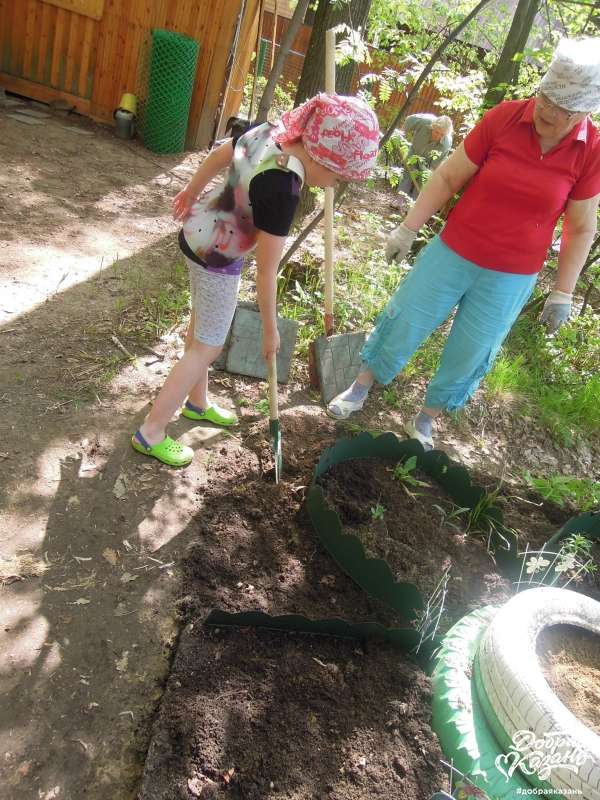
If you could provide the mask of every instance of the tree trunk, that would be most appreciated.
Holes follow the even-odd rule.
[[[324,90],[325,80],[325,31],[331,28],[343,23],[356,30],[360,28],[365,29],[372,0],[350,0],[346,3],[340,3],[336,9],[330,0],[319,0],[314,19],[311,36],[295,98],[295,106],[299,105],[307,99]],[[350,62],[342,67],[336,67],[336,92],[340,94],[349,94],[355,69],[355,62]]]
[[[447,36],[433,54],[430,60],[409,92],[407,97],[388,129],[380,141],[380,148],[387,142],[406,114],[412,100],[418,92],[435,65],[451,42],[455,40],[462,31],[479,13],[492,0],[481,0],[478,4]],[[302,243],[323,218],[323,210],[321,210],[300,233],[280,261],[280,269],[286,264]],[[342,184],[336,191],[336,203],[340,206],[346,191],[346,184]]]
[[[295,106],[299,105],[307,99],[324,90],[325,86],[325,31],[343,23],[354,29],[365,28],[372,0],[351,0],[335,8],[330,0],[319,0],[313,24],[312,31],[295,99]],[[355,69],[356,63],[352,61],[342,67],[336,66],[336,75],[335,86],[337,94],[349,94]],[[306,185],[302,191],[296,214],[296,221],[301,220],[315,209],[315,197]]]
[[[535,17],[539,8],[540,0],[519,0],[512,23],[497,64],[490,79],[488,89],[483,102],[484,108],[490,108],[503,100],[508,86],[517,84],[521,60],[514,57],[522,54],[528,40]]]
[[[256,121],[260,123],[265,122],[271,105],[275,88],[283,70],[287,56],[291,48],[297,33],[304,19],[310,0],[298,0],[297,4],[284,37],[282,40],[276,59],[272,68],[259,105],[256,117]],[[275,47],[275,43],[273,43],[273,51]]]

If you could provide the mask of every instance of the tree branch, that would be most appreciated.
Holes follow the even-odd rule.
[[[276,85],[278,80],[282,74],[287,56],[292,46],[297,33],[304,19],[310,0],[298,0],[296,7],[285,34],[282,40],[273,66],[270,72],[269,77],[261,98],[256,117],[256,122],[261,123],[265,122],[271,105]],[[273,51],[275,48],[275,42],[273,39]]]
[[[421,73],[409,92],[405,101],[380,142],[380,148],[384,146],[391,136],[408,109],[413,98],[418,92],[442,54],[446,49],[458,36],[471,20],[475,18],[483,8],[491,2],[491,0],[481,0],[478,4],[448,35],[434,52],[430,60]]]
[[[430,60],[409,92],[405,101],[379,143],[380,150],[389,139],[405,114],[413,98],[420,89],[443,52],[458,36],[471,20],[475,18],[482,9],[492,1],[490,0],[481,0],[478,4],[449,34],[435,51]],[[280,263],[280,267],[285,265],[301,244],[316,227],[324,216],[324,212],[322,209],[300,233],[283,257]],[[341,203],[347,190],[347,184],[341,184],[336,192],[335,199],[338,208]]]

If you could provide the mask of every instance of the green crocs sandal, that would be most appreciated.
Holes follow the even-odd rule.
[[[134,450],[141,453],[155,458],[168,466],[177,467],[183,467],[190,464],[194,456],[194,452],[191,448],[187,447],[167,436],[158,445],[150,445],[144,438],[138,430],[131,439],[131,443]]]
[[[222,408],[215,404],[211,404],[208,408],[203,409],[187,401],[181,412],[182,416],[195,421],[207,421],[217,425],[225,427],[234,425],[238,422],[238,418],[234,413]]]

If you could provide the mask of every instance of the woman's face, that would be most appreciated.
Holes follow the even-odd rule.
[[[585,118],[587,112],[571,112],[555,104],[541,92],[538,91],[535,101],[533,118],[536,131],[541,138],[553,140],[561,140],[577,125]]]

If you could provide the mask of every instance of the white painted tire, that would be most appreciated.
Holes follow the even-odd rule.
[[[541,630],[551,625],[566,624],[576,626],[600,635],[600,603],[584,595],[564,589],[544,587],[526,590],[515,596],[499,610],[482,637],[477,657],[477,670],[482,688],[497,719],[488,721],[494,729],[499,725],[505,734],[500,744],[507,746],[518,731],[531,731],[540,739],[546,734],[562,733],[568,740],[560,752],[576,746],[589,755],[576,773],[562,767],[553,768],[545,781],[567,798],[576,797],[586,800],[600,800],[600,737],[582,723],[556,696],[544,678],[536,653],[536,640]],[[494,730],[497,736],[502,731]]]

